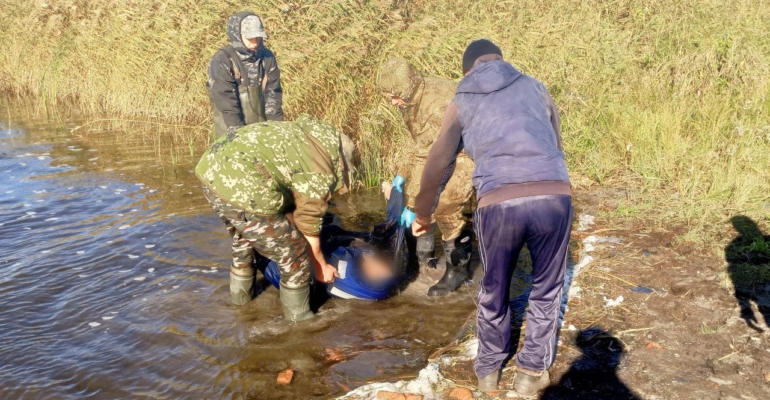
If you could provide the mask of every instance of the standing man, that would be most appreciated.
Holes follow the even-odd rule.
[[[378,87],[400,111],[412,140],[410,153],[404,158],[408,162],[399,168],[398,174],[406,178],[407,206],[414,207],[415,197],[420,190],[420,179],[430,147],[437,138],[443,115],[454,94],[457,84],[449,80],[438,78],[425,78],[411,65],[406,60],[399,58],[392,58],[381,66],[378,76]],[[473,236],[463,212],[473,193],[471,178],[474,163],[462,152],[457,158],[455,176],[450,179],[434,213],[435,220],[442,234],[444,252],[446,261],[446,270],[440,281],[429,289],[428,296],[443,296],[455,290],[470,277],[469,263],[471,256]],[[416,253],[421,269],[427,268],[434,255],[435,239],[435,226],[431,224],[427,233],[416,239]]]
[[[325,283],[332,282],[337,273],[326,261],[321,251],[319,235],[323,216],[332,193],[347,191],[347,160],[342,148],[341,135],[335,127],[303,114],[294,122],[269,121],[246,126],[217,140],[203,155],[195,170],[197,177],[202,181],[204,194],[224,222],[233,238],[230,283],[232,302],[239,306],[252,300],[255,288],[254,251],[276,263],[280,270],[280,299],[285,317],[293,322],[314,317],[309,307],[310,264],[308,258],[308,249],[315,268],[315,278]]]
[[[241,11],[227,19],[227,33],[230,44],[216,52],[209,64],[207,85],[212,106],[215,135],[220,137],[240,127],[262,121],[283,121],[282,98],[282,90],[280,80],[280,72],[274,54],[265,47],[263,41],[268,38],[261,19],[251,11]]]
[[[430,151],[415,204],[417,217],[411,228],[416,235],[428,230],[437,198],[454,169],[457,153],[464,148],[476,164],[473,179],[479,202],[474,219],[484,273],[479,293],[477,324],[479,352],[475,365],[480,391],[497,391],[502,364],[509,355],[511,327],[509,307],[509,290],[512,273],[524,243],[530,249],[533,265],[533,289],[530,295],[524,346],[516,357],[517,372],[514,385],[519,394],[530,397],[549,385],[548,369],[554,362],[559,315],[573,212],[570,183],[561,142],[559,116],[553,100],[542,83],[520,72],[503,60],[501,50],[489,40],[481,39],[471,43],[464,51],[462,65],[465,76],[459,84],[454,100],[447,108],[438,139]]]

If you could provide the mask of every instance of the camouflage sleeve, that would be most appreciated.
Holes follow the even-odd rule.
[[[326,213],[331,195],[327,190],[325,197],[312,197],[294,190],[292,192],[294,196],[296,207],[294,214],[295,223],[299,231],[305,236],[318,236],[320,233],[323,215]]]
[[[265,112],[267,120],[274,121],[284,121],[282,105],[282,89],[280,79],[280,69],[273,53],[268,50],[264,60],[265,79],[263,83],[263,91],[265,99]]]
[[[232,72],[231,64],[228,58],[220,56],[221,52],[219,52],[211,59],[208,69],[208,73],[209,77],[208,82],[209,95],[213,106],[217,108],[222,114],[225,123],[228,128],[233,127],[240,127],[245,125],[241,108],[240,101],[237,94],[237,82],[235,77]]]

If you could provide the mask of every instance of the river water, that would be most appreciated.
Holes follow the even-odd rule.
[[[424,275],[399,296],[380,302],[329,299],[313,322],[294,324],[283,321],[277,291],[271,287],[246,306],[231,306],[228,286],[229,240],[222,224],[206,202],[192,172],[194,156],[170,163],[170,151],[149,132],[70,131],[81,119],[31,117],[6,106],[0,112],[0,398],[80,399],[85,398],[233,398],[280,399],[329,398],[371,381],[402,379],[421,369],[431,351],[450,342],[474,309],[475,285],[468,285],[446,298],[428,298],[425,294],[432,281]],[[384,215],[384,201],[373,192],[363,192],[333,200],[345,227],[363,229]],[[297,372],[291,386],[277,386],[275,376],[289,366]]]

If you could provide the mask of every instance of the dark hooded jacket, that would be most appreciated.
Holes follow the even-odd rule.
[[[243,44],[240,31],[241,23],[245,17],[256,14],[246,11],[242,11],[228,18],[227,29],[229,44],[215,53],[210,62],[208,70],[209,78],[207,84],[214,117],[215,132],[218,137],[224,135],[229,128],[235,128],[266,120],[283,121],[282,98],[282,90],[280,80],[280,71],[273,53],[263,45],[254,51],[248,50]]]

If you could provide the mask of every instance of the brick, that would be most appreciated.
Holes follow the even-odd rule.
[[[387,391],[379,391],[377,394],[376,399],[379,400],[406,400],[406,396],[404,394]]]
[[[405,400],[423,400],[423,395],[417,394],[406,394],[405,396]]]
[[[278,385],[287,385],[291,383],[294,373],[293,369],[288,369],[278,374],[277,381]]]
[[[474,396],[470,390],[464,387],[455,387],[449,394],[449,399],[456,400],[473,400]]]

